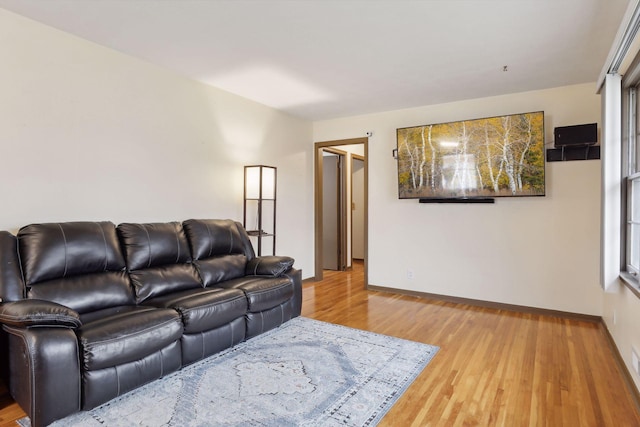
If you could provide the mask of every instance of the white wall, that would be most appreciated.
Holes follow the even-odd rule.
[[[21,226],[34,222],[83,220],[109,220],[115,223],[180,220],[191,218],[230,218],[242,221],[243,164],[265,164],[278,167],[278,253],[294,256],[305,277],[313,274],[313,225],[312,138],[312,124],[214,88],[183,78],[163,69],[64,33],[0,9],[0,198],[0,228],[14,231]]]
[[[637,388],[640,390],[640,378],[634,370],[632,366],[632,350],[633,348],[640,357],[640,335],[638,332],[638,325],[640,325],[640,298],[634,294],[631,290],[621,283],[617,283],[610,288],[604,295],[604,305],[603,316],[606,326],[614,340],[618,349]]]
[[[537,198],[499,199],[491,205],[447,204],[420,204],[415,200],[399,200],[397,194],[397,168],[391,153],[396,146],[396,128],[524,112],[545,110],[546,144],[553,145],[553,127],[600,121],[600,101],[592,83],[573,86],[339,119],[314,122],[314,141],[346,139],[363,136],[366,131],[374,131],[369,143],[369,283],[373,285],[594,315],[602,313],[602,293],[599,282],[600,161],[581,161],[550,163],[546,165],[546,196]],[[414,279],[407,279],[407,269],[414,270]]]

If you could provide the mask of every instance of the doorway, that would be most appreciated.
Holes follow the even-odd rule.
[[[364,256],[365,250],[364,243],[365,221],[365,197],[364,190],[365,186],[364,173],[364,166],[365,160],[364,156],[352,155],[351,160],[351,256],[352,266],[354,261],[364,261]]]
[[[323,208],[323,232],[322,236],[323,244],[323,270],[345,271],[347,267],[346,257],[347,253],[345,234],[347,228],[346,207],[346,189],[345,158],[349,155],[345,152],[331,148],[322,148],[323,178],[322,184],[323,192],[322,204]]]
[[[368,283],[368,267],[367,263],[368,233],[367,221],[368,215],[368,164],[367,160],[368,148],[368,138],[356,138],[344,140],[328,141],[315,143],[314,157],[315,171],[315,275],[314,279],[318,281],[323,279],[323,271],[327,265],[324,258],[336,258],[335,269],[342,270],[351,267],[354,259],[362,259],[364,266],[365,287]],[[325,243],[325,216],[334,214],[343,219],[342,223],[338,222],[337,229],[329,231],[337,242],[332,251],[324,247],[332,243]],[[325,207],[325,193],[333,193],[338,206]],[[335,177],[337,182],[329,180],[325,181],[325,175]],[[334,163],[342,172],[334,171]],[[355,224],[352,219],[358,217]],[[343,164],[339,165],[341,157]]]

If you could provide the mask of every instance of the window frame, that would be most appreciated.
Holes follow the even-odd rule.
[[[637,281],[640,273],[640,266],[637,262],[634,264],[632,257],[639,248],[633,244],[632,238],[633,236],[632,229],[634,225],[640,226],[640,222],[633,221],[634,215],[634,200],[633,193],[634,183],[640,183],[640,173],[637,172],[637,162],[635,158],[635,154],[637,150],[637,143],[638,139],[636,134],[637,122],[637,90],[636,86],[631,84],[623,85],[624,89],[623,100],[623,111],[627,111],[623,116],[623,165],[627,165],[623,170],[624,193],[623,204],[624,219],[625,241],[624,249],[625,271]]]
[[[639,94],[640,88],[640,53],[633,61],[622,81],[622,94],[621,110],[622,114],[621,151],[621,208],[620,212],[621,218],[621,269],[620,278],[640,298],[640,221],[633,221],[634,209],[633,187],[640,184],[640,136],[638,132],[640,128],[640,114],[640,98]],[[634,249],[632,240],[633,235],[631,228],[635,224],[638,228],[638,240]],[[640,200],[636,200],[637,210],[637,217],[640,217]],[[636,265],[633,264],[632,255],[636,257]]]
[[[634,248],[632,240],[634,234],[631,227],[636,226],[638,229],[637,233],[640,237],[640,220],[634,220],[634,199],[633,195],[634,183],[640,187],[640,173],[637,172],[632,175],[626,177],[626,193],[627,205],[625,222],[626,224],[626,245],[625,250],[626,272],[638,280],[640,273],[640,240],[639,238]],[[638,210],[640,211],[640,201],[636,201]],[[635,216],[640,216],[640,215],[637,211]],[[636,260],[631,259],[635,255]]]

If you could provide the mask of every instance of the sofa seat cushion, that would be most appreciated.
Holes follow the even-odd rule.
[[[117,306],[80,314],[80,319],[83,324],[87,324],[99,320],[106,318],[113,318],[116,316],[127,316],[130,312],[135,311],[139,311],[140,307],[133,305],[125,305],[121,306]]]
[[[80,348],[83,371],[91,371],[120,365],[141,359],[162,349],[172,343],[180,339],[183,331],[182,322],[179,315],[175,310],[149,307],[128,307],[110,316],[100,318],[84,324],[77,332]]]
[[[216,286],[227,289],[240,289],[245,293],[248,303],[248,312],[255,313],[270,309],[279,305],[289,300],[293,295],[294,291],[292,281],[287,277],[267,277],[248,276],[231,280],[219,283]]]
[[[195,289],[179,292],[148,300],[145,304],[158,307],[173,308],[180,313],[184,326],[184,332],[189,334],[212,330],[245,315],[247,311],[247,300],[243,292],[237,289],[230,289],[211,288],[207,289]]]

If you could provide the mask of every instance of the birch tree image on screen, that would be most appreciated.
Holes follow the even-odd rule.
[[[544,162],[544,112],[528,113],[397,129],[398,184],[400,198],[458,198],[520,196],[541,196],[545,195]]]

